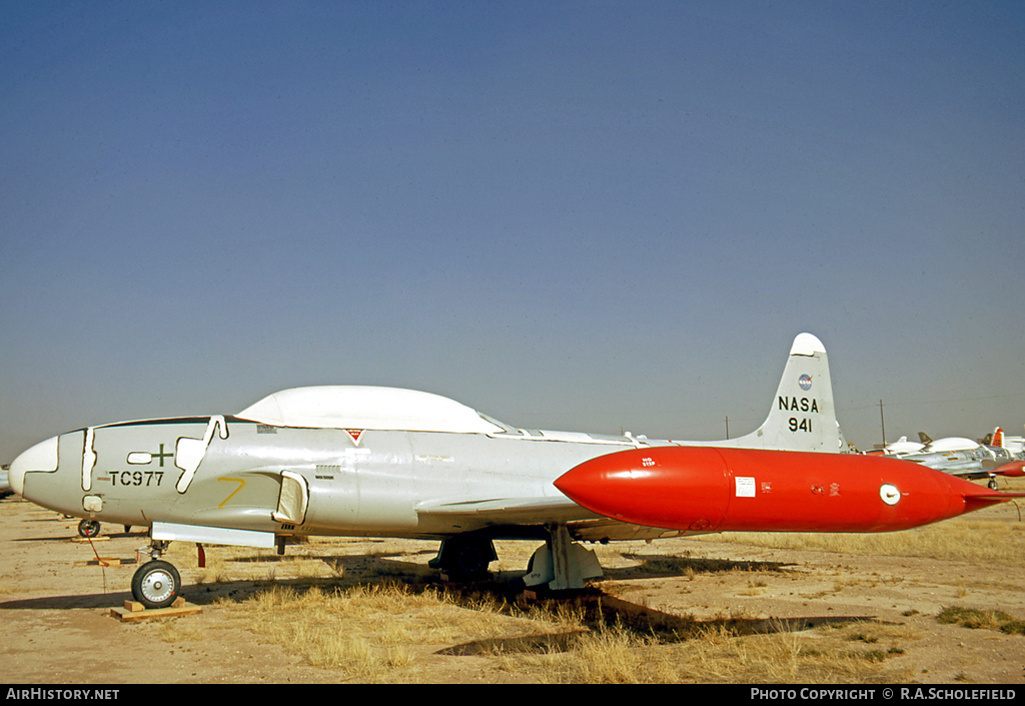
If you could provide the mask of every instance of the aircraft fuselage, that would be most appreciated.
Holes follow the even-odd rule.
[[[88,428],[56,436],[31,450],[39,457],[50,457],[24,476],[24,497],[60,512],[104,522],[140,526],[162,522],[294,535],[362,535],[436,538],[486,528],[487,522],[420,512],[435,501],[451,506],[497,498],[563,498],[551,482],[566,470],[591,457],[640,445],[624,437],[601,439],[579,433],[579,440],[553,440],[527,433],[503,435],[278,427],[232,417],[151,420]],[[581,508],[574,520],[593,516]]]

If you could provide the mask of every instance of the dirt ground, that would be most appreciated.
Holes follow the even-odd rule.
[[[289,571],[306,577],[338,575],[343,566],[347,579],[368,582],[394,580],[395,575],[428,575],[427,562],[437,553],[435,543],[395,540],[321,540],[288,549],[288,554],[308,557],[306,562],[285,562],[271,553],[210,546],[207,557],[229,552],[233,558],[213,570],[197,568],[194,547],[184,544],[165,556],[180,568],[187,600],[203,608],[202,613],[174,619],[179,628],[203,635],[201,640],[166,640],[161,621],[120,622],[109,611],[130,598],[130,580],[136,567],[86,565],[97,556],[131,558],[148,543],[143,533],[125,533],[121,527],[105,527],[103,539],[92,544],[75,540],[77,521],[64,519],[13,496],[0,501],[0,647],[5,683],[16,684],[279,683],[333,682],[341,679],[336,671],[309,665],[274,642],[260,638],[217,599],[266,590],[266,576],[289,581]],[[911,636],[889,663],[912,681],[927,683],[1025,684],[1025,636],[939,623],[935,617],[946,606],[1001,610],[1025,621],[1025,567],[901,557],[897,558],[761,547],[705,538],[615,544],[595,549],[607,575],[597,586],[605,593],[669,615],[689,615],[700,621],[735,616],[752,625],[770,619],[796,619],[791,623],[814,633],[819,622],[861,619],[902,627]],[[431,681],[466,683],[493,680],[479,660],[450,649],[432,652]],[[500,562],[491,566],[504,581],[523,569],[536,542],[499,543]],[[1021,525],[1017,507],[1009,504],[981,511],[1002,522]],[[688,556],[688,570],[679,570],[678,556]]]

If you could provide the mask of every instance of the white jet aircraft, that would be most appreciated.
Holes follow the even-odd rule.
[[[150,527],[150,561],[139,568],[131,582],[135,599],[152,608],[170,604],[180,591],[178,570],[160,558],[169,541],[279,548],[301,536],[386,536],[442,541],[433,566],[463,578],[481,575],[496,557],[493,539],[533,539],[546,541],[532,557],[524,583],[559,589],[582,587],[584,579],[602,575],[595,557],[575,541],[650,539],[684,533],[617,522],[584,509],[559,492],[552,481],[584,461],[622,449],[675,445],[693,445],[842,453],[849,451],[836,420],[826,350],[815,336],[805,333],[796,336],[766,422],[747,436],[716,442],[693,442],[515,428],[449,399],[420,391],[381,387],[337,386],[289,389],[271,395],[236,414],[123,422],[83,428],[45,440],[21,454],[10,467],[11,483],[18,493],[37,504],[87,520]]]
[[[1023,469],[1025,454],[1016,453],[1001,442],[1002,430],[998,427],[993,437],[999,442],[992,445],[982,444],[965,437],[949,437],[933,440],[923,432],[918,432],[923,443],[908,442],[906,436],[884,448],[885,455],[915,463],[956,476],[968,479],[988,478],[988,487],[995,490],[998,486],[996,475],[1019,477],[1025,474]]]

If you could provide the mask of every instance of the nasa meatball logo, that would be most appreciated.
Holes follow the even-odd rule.
[[[798,383],[802,390],[807,391],[811,388],[812,384],[812,377],[806,374],[804,374],[799,377]]]

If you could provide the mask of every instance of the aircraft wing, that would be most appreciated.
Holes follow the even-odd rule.
[[[563,496],[547,496],[535,498],[509,498],[477,499],[462,501],[440,501],[423,503],[417,509],[421,529],[448,533],[455,531],[473,531],[495,526],[520,525],[543,525],[583,519],[596,519],[600,517]]]
[[[552,524],[566,524],[573,538],[582,541],[642,540],[679,535],[679,532],[624,523],[593,513],[563,496],[546,496],[535,498],[498,498],[483,500],[429,502],[419,505],[418,512],[421,529],[433,533],[471,532],[500,527],[541,527]]]

